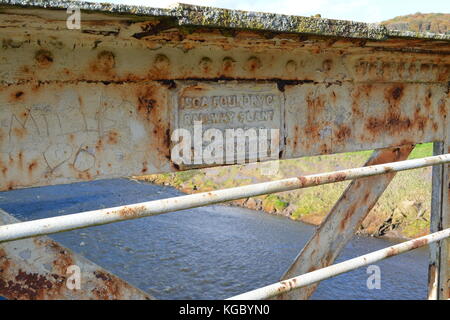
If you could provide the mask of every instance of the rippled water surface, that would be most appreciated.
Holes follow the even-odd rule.
[[[160,299],[223,299],[277,281],[312,234],[314,227],[267,214],[246,209],[218,205],[171,213],[158,216],[72,231],[50,236],[66,246],[83,255],[136,286]],[[0,207],[21,220],[29,220],[182,195],[179,191],[169,187],[164,187],[122,179],[114,179],[83,183],[18,190],[0,193]],[[313,299],[426,299],[428,250],[424,248],[379,262],[382,280],[380,290],[368,290],[366,286],[367,277],[365,267],[322,282],[314,295]],[[355,237],[340,256],[338,262],[394,244],[390,241],[370,238]]]

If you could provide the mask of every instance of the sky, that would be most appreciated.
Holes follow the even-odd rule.
[[[372,23],[387,20],[401,15],[412,14],[417,12],[428,13],[450,13],[450,0],[277,0],[186,0],[182,1],[172,0],[86,0],[92,2],[107,2],[119,4],[138,5],[142,5],[152,7],[167,7],[177,2],[194,4],[224,8],[252,11],[257,11],[277,13],[293,15],[308,16],[319,14],[324,18],[350,20]]]

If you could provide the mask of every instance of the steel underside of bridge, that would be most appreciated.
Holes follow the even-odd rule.
[[[280,129],[280,159],[284,159],[376,149],[366,166],[405,160],[416,143],[435,142],[435,155],[450,153],[450,36],[391,31],[381,26],[353,22],[246,12],[182,5],[169,9],[161,9],[54,1],[3,1],[0,7],[0,191],[81,181],[184,170],[191,166],[180,166],[171,160],[171,133],[178,128],[192,129],[192,120],[199,117],[222,129],[239,127]],[[74,253],[48,253],[54,267],[44,269],[41,262],[25,262],[15,247],[42,251],[49,239],[34,238],[0,244],[0,295],[17,299],[68,298],[150,298],[146,295],[105,271],[99,277],[95,265],[83,258],[94,284],[75,295],[64,290],[53,290],[66,275],[57,267],[62,255],[73,257]],[[354,180],[283,277],[285,279],[331,265],[395,175],[391,173]],[[450,271],[448,239],[430,245],[429,298],[449,299]],[[435,165],[433,169],[433,198],[431,232],[449,228],[449,165]],[[68,4],[81,7],[81,30],[69,30],[66,26]],[[286,299],[307,298],[314,292],[315,284],[278,296]]]

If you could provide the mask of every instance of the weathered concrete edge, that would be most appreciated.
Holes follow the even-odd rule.
[[[55,9],[65,9],[69,7],[77,7],[84,11],[99,12],[113,14],[124,14],[151,17],[173,17],[179,26],[198,26],[237,29],[247,29],[263,31],[304,34],[321,36],[377,40],[386,40],[390,38],[406,38],[428,40],[450,41],[450,35],[429,33],[420,33],[405,31],[390,30],[383,25],[349,21],[296,16],[268,13],[223,9],[210,7],[181,4],[166,9],[141,6],[61,0],[0,0],[0,6],[10,6]]]

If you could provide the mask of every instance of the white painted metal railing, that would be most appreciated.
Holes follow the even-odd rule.
[[[442,240],[446,238],[450,237],[450,228],[432,234],[408,241],[389,247],[355,258],[301,275],[287,280],[282,281],[229,298],[228,300],[257,300],[268,299],[283,293],[287,292],[316,283],[321,281],[353,270],[402,253]]]
[[[418,159],[402,161],[325,173],[285,179],[220,190],[158,200],[111,208],[90,211],[79,213],[0,226],[0,242],[10,241],[37,236],[56,233],[93,226],[156,215],[213,204],[250,197],[332,183],[346,180],[350,180],[388,173],[402,171],[446,163],[450,163],[450,154],[441,155]]]
[[[158,200],[123,206],[79,213],[0,226],[0,243],[83,228],[150,216],[234,200],[285,191],[349,180],[425,167],[450,163],[450,154],[442,155],[357,168],[292,178],[220,190]],[[334,276],[369,264],[446,238],[450,236],[450,228],[435,233],[374,252],[369,254],[311,272],[230,298],[231,299],[265,299],[302,287],[309,285]]]

